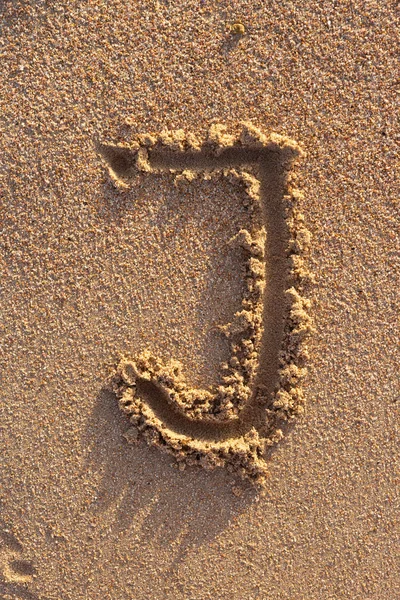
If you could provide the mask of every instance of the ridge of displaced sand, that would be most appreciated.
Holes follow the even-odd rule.
[[[310,278],[303,259],[311,238],[297,205],[302,196],[295,186],[294,164],[302,152],[296,143],[285,137],[274,134],[267,136],[248,123],[243,123],[238,135],[230,134],[223,125],[213,124],[204,140],[183,131],[163,132],[157,136],[143,135],[130,143],[117,145],[97,143],[97,151],[105,162],[116,187],[126,188],[138,171],[150,174],[161,171],[172,172],[176,185],[191,185],[196,178],[216,179],[225,177],[246,190],[246,204],[251,216],[251,230],[241,229],[231,241],[243,248],[246,276],[246,288],[241,307],[230,324],[218,327],[230,342],[230,361],[221,365],[222,383],[212,391],[192,388],[185,379],[180,362],[174,359],[164,362],[147,350],[121,359],[108,383],[118,399],[120,407],[134,427],[126,437],[133,442],[140,434],[151,444],[175,456],[181,465],[199,464],[206,468],[225,466],[261,486],[267,474],[266,450],[283,438],[282,425],[303,411],[304,398],[301,387],[307,356],[305,341],[312,329],[308,300],[303,297],[305,282]]]

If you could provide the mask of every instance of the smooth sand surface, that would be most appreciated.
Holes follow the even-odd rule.
[[[0,69],[1,318],[0,515],[0,598],[30,600],[162,600],[344,599],[392,600],[400,595],[399,490],[399,338],[400,214],[394,169],[398,168],[396,83],[399,21],[394,2],[170,2],[70,1],[59,3],[32,0],[1,3]],[[203,190],[174,188],[166,174],[144,180],[126,191],[115,188],[95,149],[96,139],[120,144],[135,135],[183,128],[203,137],[214,121],[235,129],[241,120],[297,140],[308,154],[299,167],[299,185],[305,194],[300,207],[313,236],[309,266],[316,278],[310,293],[315,330],[310,342],[309,374],[304,384],[307,400],[306,414],[289,429],[270,460],[270,476],[263,494],[224,469],[177,468],[174,459],[141,442],[130,446],[123,436],[129,423],[103,385],[121,353],[136,353],[148,348],[165,358],[179,357],[193,385],[216,382],[218,361],[226,359],[226,345],[213,329],[239,309],[242,285],[233,251],[227,253],[227,242],[243,221],[241,198],[225,183],[202,182]],[[228,25],[238,20],[246,26],[244,36],[230,34]]]

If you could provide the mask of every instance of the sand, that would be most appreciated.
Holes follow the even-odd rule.
[[[395,170],[398,165],[396,83],[399,20],[392,2],[315,3],[95,2],[13,2],[1,4],[1,173],[1,348],[0,597],[31,599],[291,599],[393,599],[400,595],[399,560],[399,319],[400,225]],[[312,238],[301,271],[312,274],[306,293],[315,330],[308,341],[307,376],[302,382],[304,413],[286,422],[280,439],[262,459],[268,472],[261,489],[239,475],[233,459],[211,470],[186,464],[136,435],[108,383],[123,358],[133,364],[147,350],[164,366],[177,359],[190,389],[214,391],[221,382],[220,364],[229,361],[231,348],[220,326],[233,322],[246,294],[246,250],[229,241],[255,224],[244,201],[246,190],[219,171],[208,179],[194,174],[147,168],[143,149],[162,137],[169,144],[168,132],[183,130],[187,139],[207,141],[216,124],[225,124],[227,135],[238,139],[244,121],[264,133],[294,140],[305,154],[295,166],[296,208]],[[99,152],[99,143],[127,149],[131,157],[141,147],[139,170],[112,174]],[[286,244],[274,257],[265,254],[265,295],[271,270],[281,263],[284,282],[291,268]],[[279,370],[263,358],[268,350],[260,341],[254,372],[266,370],[268,385]],[[286,318],[264,313],[264,336],[284,331]],[[223,415],[236,420],[248,399],[239,395]],[[270,407],[271,395],[259,404],[260,414]],[[271,214],[263,223],[268,238]],[[204,405],[196,417],[204,420]]]
[[[150,444],[175,456],[181,467],[199,465],[210,470],[223,466],[260,486],[264,486],[268,475],[267,461],[270,449],[283,437],[282,427],[304,411],[304,397],[300,384],[306,373],[307,349],[305,343],[311,332],[310,301],[301,295],[310,276],[305,266],[304,255],[310,243],[310,234],[304,226],[304,217],[296,208],[302,194],[293,186],[295,161],[302,153],[297,144],[287,138],[273,134],[269,137],[248,123],[243,123],[235,137],[221,124],[212,125],[204,141],[185,131],[164,132],[158,137],[140,136],[128,145],[97,144],[97,148],[117,188],[140,187],[139,174],[153,178],[160,172],[168,172],[175,185],[181,187],[183,198],[189,185],[200,194],[202,181],[210,181],[217,190],[222,177],[231,183],[230,195],[238,194],[245,214],[241,227],[228,241],[222,252],[226,256],[234,246],[239,249],[233,269],[241,276],[243,287],[240,306],[228,323],[215,325],[213,331],[226,339],[229,360],[220,363],[217,383],[208,380],[205,387],[197,388],[186,380],[183,363],[174,358],[164,361],[148,349],[136,355],[122,357],[108,383],[108,391],[115,395],[133,427],[124,435],[127,440],[136,442],[141,436]],[[231,288],[223,301],[230,303],[235,290]],[[212,356],[213,348],[211,343],[207,350]]]

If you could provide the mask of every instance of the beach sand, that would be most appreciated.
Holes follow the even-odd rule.
[[[399,21],[394,2],[194,2],[66,2],[58,4],[32,0],[0,3],[1,26],[0,131],[1,322],[0,483],[0,598],[31,600],[145,600],[361,599],[391,600],[400,595],[399,560],[399,339],[400,215],[395,173],[399,158],[396,83]],[[307,375],[301,384],[305,399],[304,412],[282,425],[283,436],[264,459],[269,475],[257,486],[230,460],[212,470],[177,460],[181,452],[169,454],[137,437],[109,384],[122,356],[136,357],[147,350],[164,363],[179,359],[188,385],[210,391],[221,383],[220,363],[230,360],[230,347],[218,327],[233,321],[246,293],[244,252],[231,242],[239,230],[253,227],[243,188],[227,176],[177,178],[169,172],[133,171],[128,181],[116,181],[99,149],[99,143],[134,149],[139,137],[181,130],[199,140],[208,140],[214,123],[224,124],[232,136],[239,136],[246,121],[269,137],[276,134],[295,141],[304,152],[295,167],[298,210],[312,236],[303,268],[314,277],[306,288],[314,330],[308,341]],[[265,320],[266,330],[282,331],[283,321],[275,316]],[[224,415],[235,419],[242,406],[233,404]],[[266,257],[266,291],[273,256]],[[159,435],[163,424],[149,429]],[[208,416],[219,419],[214,406]]]

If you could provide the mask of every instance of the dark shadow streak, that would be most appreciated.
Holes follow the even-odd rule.
[[[149,449],[144,442],[134,446],[124,443],[121,433],[127,429],[126,418],[118,407],[113,394],[103,388],[98,396],[82,446],[88,449],[86,459],[88,463],[95,464],[102,472],[101,482],[89,510],[95,513],[108,511],[115,516],[110,526],[110,536],[118,544],[130,532],[134,516],[141,513],[144,507],[149,507],[146,516],[135,525],[144,545],[151,537],[163,549],[170,547],[179,538],[179,549],[176,554],[171,568],[175,568],[186,555],[190,548],[206,544],[229,525],[233,517],[244,511],[257,495],[257,491],[250,483],[243,483],[243,495],[240,499],[233,495],[229,487],[232,482],[230,474],[221,469],[209,472],[202,469],[194,477],[186,472],[165,468],[170,462],[170,458],[155,449]]]
[[[247,165],[257,165],[270,160],[277,152],[263,148],[252,148],[230,147],[215,154],[210,147],[210,150],[179,152],[155,149],[149,151],[149,162],[154,169],[164,170],[173,169],[180,170],[189,169],[197,171],[239,167]]]

